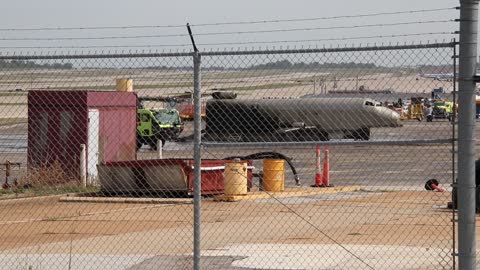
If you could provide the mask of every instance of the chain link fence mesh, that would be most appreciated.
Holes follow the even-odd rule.
[[[451,200],[451,183],[455,180],[454,145],[456,112],[454,44],[444,43],[427,45],[251,52],[212,52],[202,54],[201,71],[202,96],[201,101],[202,151],[201,263],[203,269],[451,269],[454,265],[454,213],[446,207]],[[10,163],[0,202],[2,211],[1,260],[6,269],[188,269],[192,267],[193,233],[194,133],[193,54],[173,54],[7,57],[0,63],[1,126],[0,139],[1,163]],[[446,192],[426,189],[428,179],[436,179]]]
[[[281,269],[434,269],[452,267],[452,213],[445,209],[450,198],[449,194],[427,191],[425,185],[428,179],[438,179],[447,188],[452,181],[452,160],[453,112],[445,106],[454,108],[452,48],[447,48],[334,51],[330,52],[202,56],[202,89],[236,91],[236,99],[207,101],[207,113],[204,143],[207,147],[201,158],[228,159],[238,158],[252,162],[262,180],[246,176],[250,191],[244,195],[221,196],[219,201],[235,201],[228,214],[218,202],[203,203],[203,211],[218,219],[212,224],[204,224],[202,243],[212,250],[208,254],[238,257],[235,266]],[[216,67],[242,65],[244,75],[238,76],[238,71],[219,71]],[[228,224],[226,233],[219,222]],[[419,68],[426,63],[432,63],[429,67]],[[223,79],[209,79],[217,75]],[[282,158],[292,164],[283,163]]]

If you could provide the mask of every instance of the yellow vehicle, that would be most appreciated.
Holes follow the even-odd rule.
[[[450,122],[453,118],[454,108],[454,103],[449,101],[439,100],[435,100],[432,105],[433,107],[433,112],[432,114],[433,118],[447,118]]]
[[[138,120],[137,127],[137,149],[140,149],[143,144],[149,145],[152,149],[156,150],[158,140],[161,140],[163,146],[166,140],[176,140],[184,129],[184,125],[177,110],[161,108],[162,109],[137,109],[137,116]]]
[[[407,119],[417,119],[418,121],[422,121],[424,117],[424,105],[421,103],[417,103],[413,104],[409,104],[407,114]]]

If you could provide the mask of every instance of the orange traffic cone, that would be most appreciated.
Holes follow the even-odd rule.
[[[329,183],[329,150],[328,146],[325,146],[325,154],[323,166],[323,174],[322,178],[323,178],[322,186],[327,187],[331,186]]]
[[[322,187],[323,185],[323,176],[321,170],[321,148],[318,144],[316,147],[316,165],[315,180],[315,184],[310,186],[314,187]]]

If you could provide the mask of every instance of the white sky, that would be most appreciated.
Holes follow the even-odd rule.
[[[144,25],[185,25],[188,21],[192,24],[243,21],[256,21],[311,18],[442,8],[458,6],[460,2],[449,0],[404,0],[400,1],[382,0],[339,0],[335,1],[307,0],[288,1],[280,0],[244,0],[240,1],[224,0],[178,0],[174,1],[134,0],[84,0],[80,1],[62,0],[3,0],[0,19],[0,28],[75,27]],[[192,27],[198,44],[229,43],[288,40],[320,40],[309,42],[267,44],[247,44],[214,46],[210,45],[198,45],[202,49],[219,48],[281,47],[292,47],[374,43],[431,41],[436,40],[451,39],[453,35],[432,35],[340,41],[327,41],[323,39],[331,39],[373,36],[383,36],[439,32],[452,32],[458,28],[458,23],[430,23],[407,25],[375,27],[266,33],[260,34],[248,34],[199,36],[200,33],[264,30],[298,28],[323,28],[372,24],[387,24],[419,21],[450,20],[458,18],[460,12],[453,10],[444,11],[371,17],[266,24],[228,25],[205,27]],[[127,46],[147,46],[162,45],[168,47],[158,47],[152,49],[172,49],[172,44],[189,44],[188,36],[180,37],[93,40],[21,41],[1,40],[7,38],[103,37],[110,36],[161,35],[186,34],[186,28],[151,28],[147,29],[70,30],[66,31],[0,31],[0,47],[45,46]],[[21,50],[0,48],[0,52]],[[180,48],[189,51],[190,47],[173,47],[174,50]],[[115,50],[110,48],[94,50],[101,51]],[[54,51],[64,51],[67,49],[50,49]],[[32,51],[30,48],[22,51]]]

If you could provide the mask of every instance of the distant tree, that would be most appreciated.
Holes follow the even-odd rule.
[[[262,64],[254,65],[247,68],[248,69],[305,69],[338,68],[374,68],[377,66],[372,63],[357,63],[353,62],[329,63],[323,63],[315,62],[307,63],[301,62],[292,64],[289,60],[281,60],[279,61]]]
[[[58,69],[70,69],[74,68],[72,63],[57,63],[47,64],[49,63],[42,64],[38,64],[33,61],[13,60],[10,61],[0,60],[0,68],[15,69],[30,69],[37,68]]]

